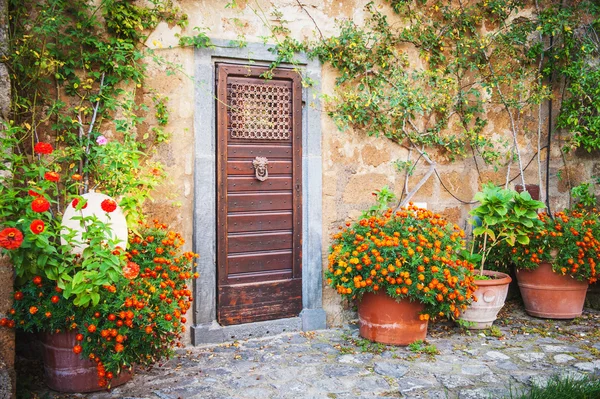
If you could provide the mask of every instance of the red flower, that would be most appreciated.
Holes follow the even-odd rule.
[[[79,203],[79,198],[75,198],[72,202],[72,207],[77,209],[77,207]],[[85,201],[80,209],[84,209],[86,208],[88,204],[87,201]]]
[[[33,283],[39,286],[42,282],[42,278],[39,276],[34,276],[32,282],[33,280]]]
[[[45,223],[41,220],[37,219],[33,221],[32,222],[30,226],[31,231],[35,234],[39,234],[43,232],[45,229]]]
[[[137,277],[139,275],[140,269],[139,265],[133,262],[127,262],[127,263],[123,268],[123,276],[127,278],[128,279],[133,279]]]
[[[29,309],[29,313],[33,315],[37,313],[38,312],[38,308],[34,306],[31,306]]]
[[[35,197],[39,197],[41,194],[35,191],[30,189],[29,191],[28,189],[28,194],[31,196]]]
[[[14,293],[14,299],[18,301],[23,299],[23,295],[24,296],[22,292],[20,291],[18,291]]]
[[[110,213],[116,210],[117,206],[116,202],[114,200],[110,199],[106,199],[101,202],[101,207],[105,212]]]
[[[34,212],[36,212],[41,213],[46,211],[50,208],[50,204],[45,198],[41,197],[36,197],[32,202],[31,207]]]
[[[14,228],[6,228],[0,232],[0,247],[10,250],[19,248],[23,241],[23,235],[18,229]]]
[[[60,176],[57,172],[49,171],[51,172],[47,172],[44,174],[44,178],[49,181],[56,182],[58,182],[60,178]]]
[[[38,154],[50,154],[53,152],[53,148],[51,144],[43,142],[39,142],[35,144],[34,148],[34,152]]]

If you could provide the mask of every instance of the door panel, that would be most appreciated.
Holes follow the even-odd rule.
[[[302,308],[301,251],[301,208],[302,176],[301,129],[301,85],[297,73],[289,70],[275,70],[272,79],[266,80],[259,76],[268,69],[261,67],[250,67],[218,63],[217,68],[217,204],[218,210],[217,239],[218,286],[217,317],[220,324],[227,325],[298,316]],[[258,158],[266,158],[266,179],[255,170]]]

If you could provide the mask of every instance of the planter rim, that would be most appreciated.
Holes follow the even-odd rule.
[[[563,277],[568,278],[574,281],[575,282],[584,284],[591,285],[586,279],[582,280],[579,280],[569,274],[564,275],[556,272],[554,271],[552,262],[540,262],[536,268],[535,269],[531,269],[517,268],[515,270],[517,274],[530,273],[532,273],[539,269],[540,267],[545,266],[549,267],[551,271],[554,275]]]
[[[473,283],[479,286],[492,286],[509,284],[513,279],[507,274],[502,272],[498,272],[494,271],[484,270],[483,275],[494,278],[490,280],[480,280],[474,279]]]

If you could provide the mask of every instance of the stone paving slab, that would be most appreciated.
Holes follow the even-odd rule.
[[[526,316],[518,303],[509,303],[500,316],[493,330],[469,332],[450,323],[430,325],[426,344],[437,350],[434,355],[405,348],[372,344],[360,338],[355,323],[339,328],[307,333],[293,333],[214,346],[192,347],[180,350],[176,357],[162,365],[145,371],[139,371],[132,381],[111,391],[82,395],[61,395],[39,388],[35,393],[40,397],[106,399],[124,398],[131,399],[258,398],[433,398],[465,399],[504,398],[512,391],[544,384],[554,374],[579,378],[589,374],[600,375],[600,312],[586,309],[582,317],[571,321],[542,320]]]

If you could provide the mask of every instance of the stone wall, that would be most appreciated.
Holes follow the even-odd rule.
[[[0,399],[6,399],[14,397],[16,380],[15,379],[14,365],[15,349],[14,342],[14,330],[4,328],[0,328]],[[0,256],[0,318],[4,317],[9,311],[12,306],[13,267],[8,257],[4,256]],[[10,83],[8,69],[4,63],[0,63],[0,119],[7,120],[9,116],[10,100]],[[0,58],[4,59],[8,52],[8,31],[7,27],[8,21],[7,14],[8,0],[0,0]]]
[[[146,91],[150,97],[152,90],[156,90],[169,97],[169,107],[173,111],[169,130],[174,134],[170,144],[160,149],[156,157],[166,163],[170,179],[155,196],[156,200],[149,211],[165,218],[188,237],[192,237],[193,157],[193,118],[194,112],[193,51],[177,47],[177,34],[194,35],[193,27],[209,28],[207,33],[211,38],[233,40],[244,34],[246,41],[260,43],[269,32],[265,25],[278,22],[271,12],[274,2],[286,19],[294,37],[300,39],[315,35],[315,22],[324,36],[336,33],[335,19],[351,18],[359,23],[367,17],[363,8],[368,0],[307,0],[302,2],[308,12],[302,11],[294,1],[237,0],[238,8],[226,8],[223,1],[213,0],[201,2],[190,0],[180,0],[179,4],[189,16],[189,27],[185,32],[162,23],[145,43],[167,60],[182,66],[182,74],[167,76],[165,67],[151,65],[151,74]],[[396,170],[393,162],[397,160],[407,161],[408,151],[383,138],[367,137],[361,132],[339,131],[326,113],[322,111],[323,205],[323,247],[328,248],[331,234],[347,219],[356,217],[373,202],[372,191],[387,185],[400,195],[404,186],[404,176]],[[433,174],[413,198],[414,202],[425,202],[428,208],[441,213],[450,220],[469,230],[468,215],[474,195],[483,183],[490,181],[503,185],[508,172],[506,168],[495,169],[471,158],[450,163],[444,156],[437,156],[439,178]],[[599,174],[600,164],[593,155],[572,154],[567,157],[569,167],[565,169],[556,137],[551,148],[550,187],[552,210],[568,205],[568,188],[565,179],[557,178],[557,172],[569,177],[571,184],[586,180],[594,173]],[[538,164],[536,158],[538,120],[536,115],[523,114],[519,119],[523,130],[529,133],[518,139],[523,163],[529,164],[525,172],[526,183],[538,183]],[[503,108],[488,106],[490,122],[483,134],[498,138],[510,138],[509,119]],[[328,315],[328,325],[339,325],[344,317],[346,309],[335,292],[325,287],[323,303]],[[325,65],[322,69],[322,91],[327,94],[333,94],[335,72]],[[421,164],[409,181],[409,189],[415,186],[428,169]],[[542,131],[547,131],[547,103],[541,123]],[[510,177],[518,176],[516,164],[511,164]],[[389,3],[379,1],[382,11],[389,10]],[[180,203],[180,207],[173,213],[171,206],[172,201]],[[545,165],[542,164],[542,178],[545,183]],[[419,62],[415,54],[410,61]],[[412,152],[411,159],[418,157]]]

